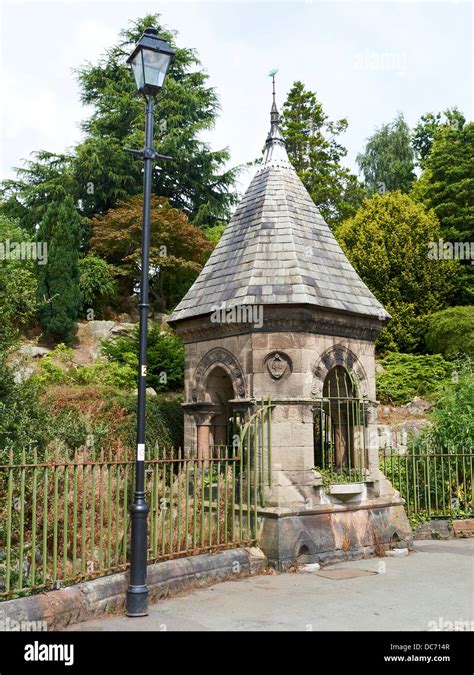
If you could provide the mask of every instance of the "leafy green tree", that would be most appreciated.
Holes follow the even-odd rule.
[[[456,286],[457,263],[450,260],[435,260],[428,257],[429,244],[440,236],[439,224],[433,212],[428,213],[407,195],[398,191],[382,195],[375,195],[365,200],[363,205],[354,218],[345,221],[336,231],[336,236],[349,259],[363,280],[393,317],[382,331],[377,342],[378,350],[412,352],[422,348],[427,315],[446,307],[455,292]]]
[[[429,316],[427,324],[427,331],[425,337],[427,347],[429,351],[435,354],[441,354],[447,358],[451,358],[464,355],[474,358],[474,306],[459,306],[449,308],[433,314]]]
[[[305,89],[305,85],[298,80],[293,85],[283,106],[281,118],[281,129],[286,142],[289,157],[299,176],[327,223],[332,226],[353,215],[362,202],[364,192],[356,177],[346,168],[342,166],[341,161],[348,152],[336,139],[346,131],[348,124],[346,119],[330,121],[317,97],[316,93]]]
[[[464,116],[456,107],[445,110],[443,113],[428,113],[422,116],[413,130],[412,137],[412,144],[414,148],[418,163],[422,168],[431,152],[433,142],[439,130],[446,126],[449,126],[458,130],[463,128],[466,121]]]
[[[0,215],[0,360],[1,361],[7,350],[18,338],[21,331],[28,327],[32,322],[36,313],[36,279],[33,260],[25,260],[11,255],[10,244],[31,243],[31,237],[15,223]]]
[[[183,212],[171,206],[167,199],[153,197],[151,203],[150,289],[152,307],[160,311],[170,309],[176,305],[195,280],[213,247],[212,243],[206,238],[202,230],[191,224]],[[91,250],[108,261],[114,268],[120,287],[122,299],[127,298],[131,295],[140,279],[142,219],[142,197],[138,196],[119,203],[105,214],[96,217],[92,222]]]
[[[366,187],[370,194],[387,192],[397,190],[408,193],[415,178],[414,167],[414,152],[411,142],[410,130],[401,113],[392,123],[382,125],[367,141],[364,152],[359,154],[356,159],[360,169],[363,173]]]
[[[68,342],[72,339],[80,305],[80,297],[78,263],[79,235],[81,220],[75,208],[74,203],[71,197],[66,197],[61,203],[54,202],[48,207],[41,224],[38,234],[38,241],[48,242],[48,255],[47,264],[38,267],[38,302],[40,306],[39,313],[41,324],[46,334],[58,341]]]

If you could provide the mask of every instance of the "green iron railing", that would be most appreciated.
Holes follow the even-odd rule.
[[[313,419],[314,423],[314,460],[315,468],[321,471],[328,482],[360,482],[366,479],[368,437],[367,414],[368,401],[359,395],[357,384],[353,376],[344,367],[336,366],[329,374],[325,381],[322,398],[315,400]]]
[[[447,449],[436,449],[432,450],[415,448],[409,448],[403,454],[392,448],[385,448],[380,451],[380,469],[405,500],[408,515],[417,514],[424,514],[429,517],[464,517],[472,515],[474,510],[473,452],[451,452]]]
[[[130,525],[128,509],[132,495],[135,461],[132,453],[121,457],[92,448],[80,448],[71,455],[63,451],[47,452],[40,457],[37,450],[2,453],[3,461],[0,465],[0,600],[46,590],[126,569],[128,562]],[[263,403],[250,416],[233,445],[211,446],[206,462],[177,449],[156,447],[147,450],[145,461],[147,498],[150,506],[148,558],[150,562],[255,543],[257,525],[256,508],[261,499],[271,460],[269,448],[271,417],[270,403]]]

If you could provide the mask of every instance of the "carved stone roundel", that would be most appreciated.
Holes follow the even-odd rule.
[[[288,375],[291,374],[292,366],[290,357],[286,354],[282,352],[271,352],[265,359],[265,366],[271,377],[275,380],[279,380]]]

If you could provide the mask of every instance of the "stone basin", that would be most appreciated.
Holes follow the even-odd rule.
[[[348,483],[346,484],[333,484],[329,486],[329,494],[332,496],[342,500],[346,500],[356,496],[357,495],[362,495],[366,490],[366,485],[363,483]]]

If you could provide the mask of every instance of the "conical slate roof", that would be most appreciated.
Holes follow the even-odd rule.
[[[355,313],[384,319],[390,317],[352,267],[290,163],[278,124],[278,112],[274,101],[271,112],[271,128],[267,138],[263,160],[219,242],[197,279],[170,317],[170,323],[209,314],[222,306],[229,308],[245,305],[302,305]]]

